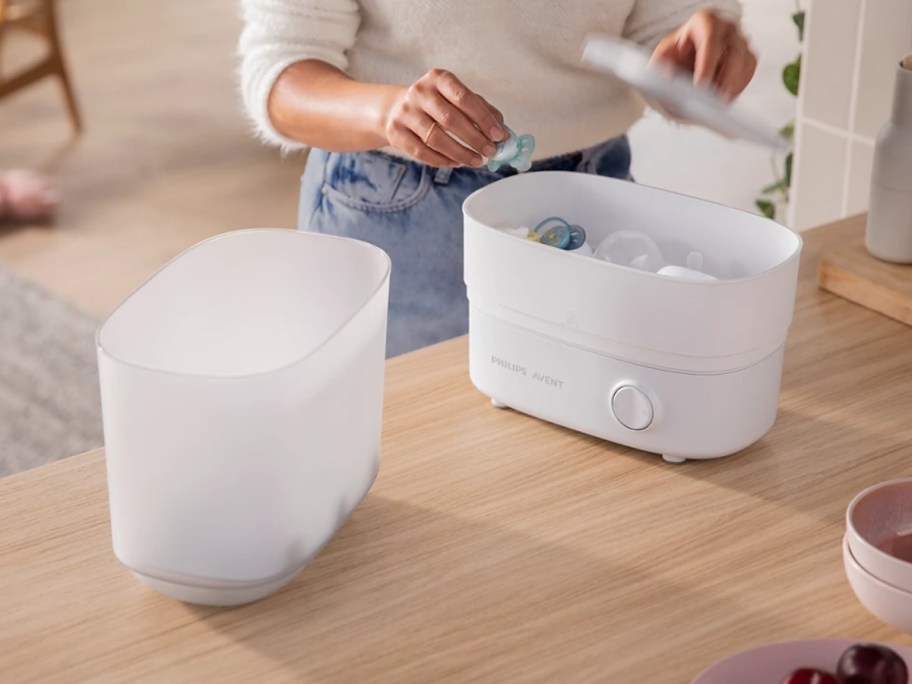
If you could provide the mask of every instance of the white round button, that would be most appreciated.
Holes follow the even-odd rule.
[[[647,396],[640,390],[633,386],[627,385],[619,388],[612,397],[611,403],[612,411],[619,422],[629,429],[634,430],[642,430],[650,426],[654,416],[653,408]]]

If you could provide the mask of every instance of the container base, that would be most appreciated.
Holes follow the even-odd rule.
[[[751,365],[722,373],[693,373],[652,367],[586,349],[486,313],[471,303],[469,333],[469,366],[471,382],[497,406],[506,406],[521,413],[603,439],[640,450],[662,455],[670,463],[717,458],[735,454],[760,439],[775,422],[783,355],[782,347]],[[628,387],[629,403],[615,402],[616,392]]]
[[[303,569],[306,564],[289,573],[260,583],[243,585],[231,587],[217,586],[208,587],[183,583],[154,577],[129,568],[131,572],[140,582],[158,593],[187,603],[211,606],[236,606],[257,601],[277,591],[292,581]]]

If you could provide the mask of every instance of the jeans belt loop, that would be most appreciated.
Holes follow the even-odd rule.
[[[449,182],[451,174],[453,169],[449,167],[442,167],[437,169],[433,179],[435,183],[443,185],[447,185]]]

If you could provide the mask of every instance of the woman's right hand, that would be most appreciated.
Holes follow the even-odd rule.
[[[502,114],[482,97],[469,89],[451,72],[441,69],[432,69],[407,88],[403,87],[389,111],[384,128],[389,144],[421,162],[437,167],[453,167],[461,165],[480,167],[483,163],[482,157],[491,157],[495,151],[495,143],[505,137]]]

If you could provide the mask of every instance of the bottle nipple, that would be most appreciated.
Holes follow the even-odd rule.
[[[665,265],[664,257],[655,241],[643,232],[628,230],[619,230],[608,235],[596,248],[594,257],[607,261],[640,270],[656,272]]]

